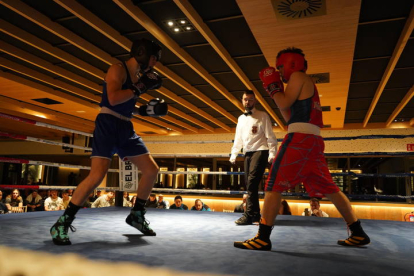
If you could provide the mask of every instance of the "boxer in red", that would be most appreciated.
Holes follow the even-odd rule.
[[[348,224],[351,234],[347,239],[338,241],[338,245],[349,246],[362,246],[370,243],[370,238],[363,230],[360,223],[352,209],[348,199],[333,182],[324,157],[324,142],[320,134],[320,129],[323,125],[321,106],[317,89],[311,78],[305,74],[307,67],[307,62],[301,49],[291,47],[281,51],[277,54],[276,65],[278,71],[272,67],[264,68],[259,74],[265,89],[276,103],[288,125],[288,131],[273,163],[265,187],[265,199],[258,234],[253,238],[245,241],[235,242],[234,246],[241,249],[262,250],[271,250],[271,244],[270,237],[274,222],[282,200],[281,192],[290,189],[303,182],[310,197],[319,197],[326,196],[336,207]],[[284,92],[283,82],[288,84]]]

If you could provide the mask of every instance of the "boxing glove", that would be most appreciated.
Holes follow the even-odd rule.
[[[168,106],[163,99],[156,98],[149,101],[147,105],[140,106],[138,110],[138,114],[142,116],[157,117],[163,116],[167,115],[168,111]]]
[[[274,68],[272,67],[266,67],[259,72],[259,76],[263,83],[263,86],[270,96],[272,98],[276,93],[280,92],[284,93],[284,88],[283,83],[281,80],[279,72]]]
[[[149,71],[141,77],[137,83],[131,85],[130,89],[132,90],[135,95],[136,98],[145,93],[149,90],[156,89],[160,88],[162,85],[162,80],[160,76],[154,71]]]

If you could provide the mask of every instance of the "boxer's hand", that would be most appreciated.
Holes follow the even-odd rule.
[[[142,94],[146,93],[148,90],[157,89],[161,87],[162,85],[162,80],[160,76],[154,71],[149,71],[141,77],[137,83],[133,84],[130,88],[133,92],[134,93],[136,98],[137,98]]]
[[[157,117],[163,116],[167,115],[168,111],[168,106],[165,102],[164,100],[156,98],[149,101],[147,105],[140,106],[138,110],[138,114],[142,116]]]
[[[284,93],[284,88],[283,83],[281,80],[279,72],[274,68],[272,67],[266,67],[259,72],[259,76],[263,83],[263,86],[270,96],[272,98],[276,93],[280,92]]]

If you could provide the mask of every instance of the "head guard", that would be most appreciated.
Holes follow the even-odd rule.
[[[283,80],[285,83],[289,80],[292,73],[297,71],[301,71],[306,72],[307,68],[307,63],[305,59],[304,60],[304,56],[298,53],[287,52],[282,54],[277,58],[276,63],[276,67],[278,68],[282,66],[283,66],[284,70],[283,77],[282,75]]]
[[[142,71],[148,68],[150,59],[151,56],[155,56],[158,62],[160,60],[161,56],[161,52],[162,50],[160,45],[153,41],[148,40],[148,39],[143,38],[133,42],[130,53],[131,57],[134,57],[137,62],[139,63],[141,70]]]

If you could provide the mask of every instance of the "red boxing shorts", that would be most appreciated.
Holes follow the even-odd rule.
[[[336,184],[333,181],[327,166],[324,154],[324,142],[321,136],[311,134],[297,133],[288,133],[285,137],[273,163],[265,186],[265,191],[274,191],[281,192],[293,188],[302,181],[308,193],[312,197],[321,197],[326,194],[336,193],[340,191]]]

